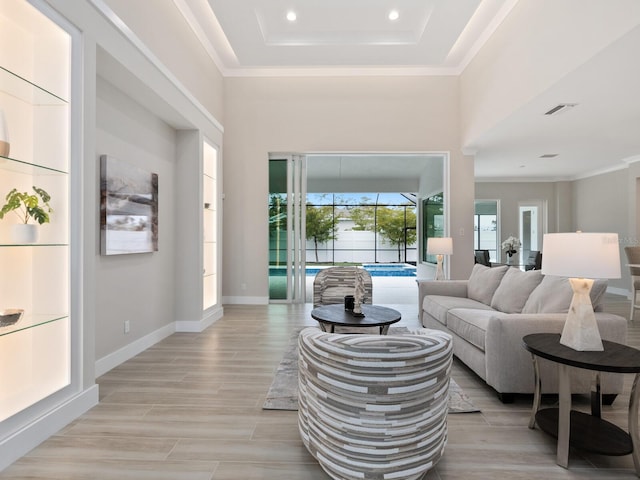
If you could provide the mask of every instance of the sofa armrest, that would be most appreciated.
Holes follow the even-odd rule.
[[[485,342],[486,368],[486,382],[499,392],[505,392],[513,393],[530,391],[533,383],[533,370],[531,360],[531,355],[523,346],[522,338],[526,335],[534,333],[561,333],[566,320],[567,313],[560,314],[514,314],[491,317],[487,326]],[[602,339],[627,344],[627,319],[613,314],[602,312],[596,312],[596,318]],[[513,389],[514,385],[519,385],[520,388]]]
[[[467,286],[468,280],[417,280],[418,288],[418,309],[420,324],[422,325],[423,312],[422,308],[424,297],[427,295],[438,295],[460,297],[467,298]]]

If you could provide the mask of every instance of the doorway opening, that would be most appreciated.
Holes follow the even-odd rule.
[[[415,267],[418,261],[421,228],[417,208],[418,198],[426,192],[443,187],[444,154],[271,154],[269,168],[269,298],[272,303],[303,303],[311,300],[310,288],[317,269],[335,265],[394,265],[402,276],[397,282],[405,282],[409,289],[415,289]],[[372,273],[375,288],[376,277],[384,275],[377,283],[382,284],[394,281],[391,271]],[[407,301],[415,302],[415,292],[407,293]],[[378,289],[379,296],[374,295],[374,302],[384,298],[383,291]]]

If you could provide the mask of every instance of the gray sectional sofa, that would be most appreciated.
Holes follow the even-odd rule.
[[[573,294],[567,278],[542,275],[539,270],[523,271],[509,266],[487,267],[476,263],[468,280],[419,280],[419,315],[423,327],[443,330],[451,334],[454,340],[454,355],[496,390],[502,402],[513,401],[513,394],[523,393],[528,394],[534,392],[534,376],[531,356],[522,345],[522,336],[533,333],[561,333]],[[627,320],[619,316],[603,312],[603,300],[607,285],[606,280],[596,280],[590,293],[602,339],[627,344]],[[603,402],[611,403],[622,390],[623,375],[601,374]],[[557,393],[557,365],[541,359],[540,364],[543,393]],[[592,376],[590,372],[577,370],[572,376],[572,393],[586,393],[590,392]]]

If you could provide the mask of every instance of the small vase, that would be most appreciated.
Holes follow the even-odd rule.
[[[12,226],[11,234],[14,242],[18,244],[26,244],[35,243],[38,237],[38,233],[37,226],[32,224],[17,224]]]
[[[4,111],[0,108],[0,156],[7,157],[9,156],[10,148],[8,130],[4,113]]]

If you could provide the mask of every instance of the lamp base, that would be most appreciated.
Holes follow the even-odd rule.
[[[573,295],[566,322],[561,336],[560,343],[568,347],[578,351],[603,351],[604,349],[599,332],[589,293],[594,282],[594,279],[574,278],[570,278],[569,281],[573,290]]]
[[[438,254],[437,256],[436,254],[437,264],[435,278],[435,280],[445,280],[446,278],[444,274],[443,267],[443,259],[444,255],[440,254]]]

